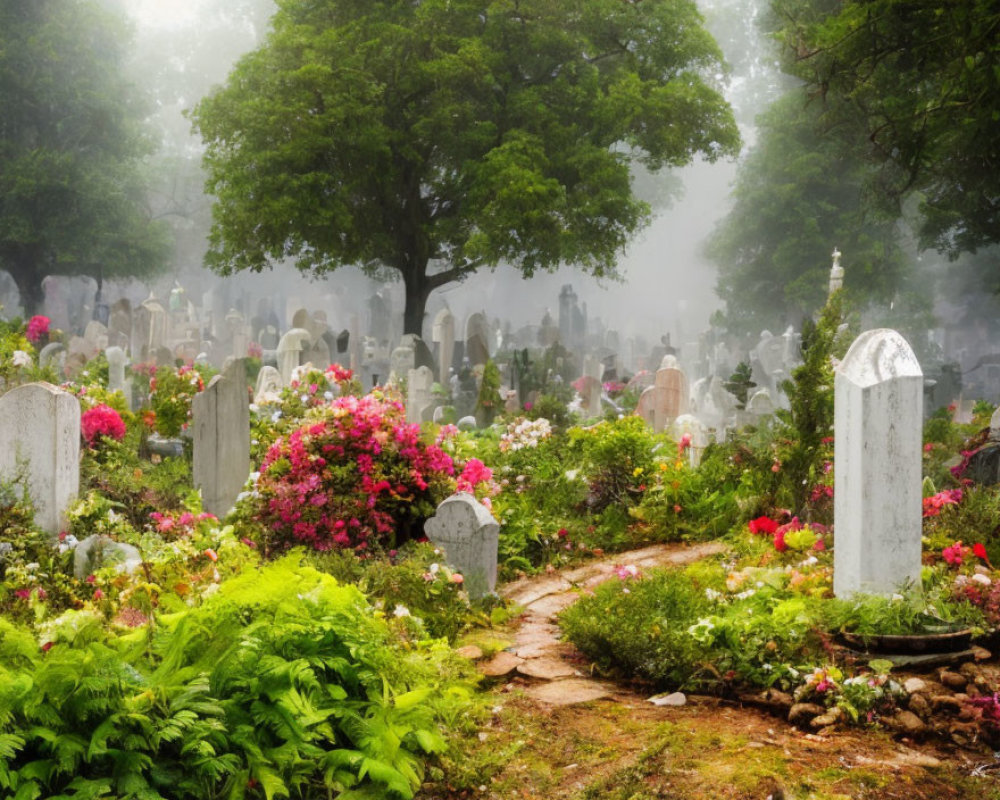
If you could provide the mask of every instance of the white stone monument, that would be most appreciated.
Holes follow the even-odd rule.
[[[888,329],[876,329],[860,334],[835,372],[835,497],[834,593],[840,597],[857,592],[893,594],[908,584],[920,586],[922,521],[921,466],[923,374],[911,347],[898,332]]]
[[[196,395],[192,401],[193,433],[193,458],[192,469],[194,485],[201,490],[204,509],[221,518],[231,509],[250,472],[250,429],[248,389],[245,376],[245,359],[234,359],[222,373],[213,377],[204,391]]]
[[[79,490],[80,425],[80,404],[75,396],[50,384],[38,382],[26,384],[15,388],[0,397],[0,479],[10,482],[24,474],[29,496],[34,504],[36,524],[43,530],[55,536],[64,528],[66,509]]]
[[[429,407],[433,402],[432,388],[434,381],[433,371],[428,366],[423,366],[408,370],[406,412],[407,422],[419,424],[423,421]]]
[[[471,598],[479,598],[494,591],[496,583],[499,524],[487,509],[471,493],[459,492],[443,501],[438,507],[435,516],[427,520],[424,527],[430,541],[443,549],[448,563],[463,575],[465,588]]]

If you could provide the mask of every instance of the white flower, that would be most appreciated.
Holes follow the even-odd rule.
[[[407,617],[411,616],[409,609],[404,606],[398,603],[393,610],[393,615],[398,618]]]
[[[437,563],[432,563],[429,567],[430,574],[435,575],[439,572],[441,566]]]
[[[14,350],[12,358],[12,362],[15,367],[30,367],[33,362],[31,355],[24,351],[20,350]]]
[[[986,574],[976,573],[971,576],[971,580],[984,586],[990,586],[992,582],[990,578]]]

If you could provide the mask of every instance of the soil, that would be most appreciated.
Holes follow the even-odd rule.
[[[958,747],[935,739],[915,740],[877,728],[836,726],[814,734],[790,726],[784,717],[747,704],[713,697],[673,696],[665,706],[649,702],[654,690],[595,679],[586,660],[570,645],[560,641],[555,616],[585,589],[613,576],[620,565],[649,566],[686,563],[718,551],[719,545],[663,545],[618,555],[570,571],[518,581],[501,592],[525,612],[504,634],[505,651],[477,662],[493,702],[492,716],[471,733],[465,753],[433,770],[418,797],[430,800],[473,798],[488,800],[872,800],[1000,800],[1000,753]]]

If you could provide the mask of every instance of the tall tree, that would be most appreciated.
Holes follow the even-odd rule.
[[[710,78],[721,69],[720,54],[691,0],[421,0],[282,0],[265,45],[242,59],[223,88],[201,102],[192,117],[207,143],[208,188],[217,197],[208,263],[222,273],[260,269],[293,258],[298,268],[319,275],[353,263],[374,274],[384,267],[399,272],[405,285],[404,331],[419,334],[430,291],[506,260],[527,276],[568,262],[598,276],[616,274],[616,259],[631,234],[648,219],[648,207],[633,194],[628,167],[634,159],[653,169],[685,164],[699,151],[709,160],[737,152],[738,135],[732,114]]]
[[[0,0],[0,264],[16,280],[24,307],[30,313],[41,304],[41,279],[47,274],[84,274],[100,277],[143,274],[163,264],[167,242],[162,228],[151,223],[143,198],[142,160],[151,146],[141,126],[143,109],[131,85],[122,76],[123,43],[129,37],[121,19],[98,3],[81,0]]]
[[[846,117],[861,117],[867,129],[870,156],[881,166],[868,183],[894,212],[913,193],[918,197],[923,219],[919,229],[921,244],[954,255],[1000,241],[1000,5],[993,0],[946,2],[942,0],[771,0],[788,69],[806,81],[812,92],[823,97],[831,125]]]
[[[844,123],[836,130],[825,129],[821,122],[822,107],[793,89],[758,118],[758,140],[741,165],[734,191],[734,206],[718,226],[706,249],[719,268],[718,292],[727,305],[727,320],[731,327],[752,332],[798,322],[822,306],[827,294],[831,250],[837,245],[846,255],[846,290],[849,295],[869,301],[890,301],[900,288],[907,264],[898,242],[896,219],[870,215],[863,188],[871,170],[858,152],[864,143],[864,129]]]

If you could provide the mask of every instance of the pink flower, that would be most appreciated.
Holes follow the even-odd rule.
[[[34,344],[38,344],[49,332],[50,326],[50,318],[40,315],[35,315],[28,321],[25,334],[26,338]]]
[[[773,541],[775,549],[779,552],[787,551],[788,547],[785,541],[785,529],[779,529],[774,532]]]
[[[124,438],[126,430],[125,424],[118,412],[105,404],[101,404],[85,411],[81,417],[81,430],[88,447],[92,448],[98,443],[100,436],[105,436],[119,441]]]
[[[692,439],[691,434],[685,432],[681,437],[678,443],[678,454],[682,454],[686,450],[691,447],[692,443]]]
[[[94,590],[93,596],[94,600],[99,600],[103,598],[104,594],[102,590],[98,588]]]
[[[964,546],[960,540],[953,543],[951,546],[943,548],[942,552],[942,556],[948,565],[956,566],[960,566],[963,562],[964,557],[970,553],[972,549]]]
[[[456,572],[451,574],[449,578],[449,583],[460,584],[464,583],[464,578],[461,574]]]

